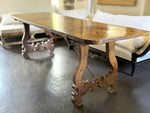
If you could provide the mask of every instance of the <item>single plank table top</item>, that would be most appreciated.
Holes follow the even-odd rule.
[[[81,43],[92,44],[97,44],[106,43],[119,40],[134,38],[142,36],[149,35],[149,32],[147,31],[137,29],[133,28],[118,26],[101,23],[93,22],[92,21],[79,19],[65,16],[54,13],[49,13],[46,12],[42,13],[32,13],[18,14],[14,14],[13,17],[17,20],[18,20],[27,24],[34,25],[48,31],[53,32],[56,34],[61,34],[59,35],[67,36],[73,40]]]

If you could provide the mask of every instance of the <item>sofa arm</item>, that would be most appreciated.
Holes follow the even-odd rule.
[[[148,37],[148,39],[142,48],[137,51],[136,52],[137,56],[141,56],[145,55],[148,51],[148,47],[150,47],[150,32],[149,35],[148,35],[144,37]]]

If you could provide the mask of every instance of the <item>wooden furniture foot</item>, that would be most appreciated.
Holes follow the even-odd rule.
[[[82,75],[85,69],[86,69],[87,63],[88,53],[89,49],[89,45],[81,44],[80,43],[79,54],[79,65],[77,70],[74,76],[74,81],[75,85],[73,85],[74,88],[76,92],[74,93],[72,93],[72,102],[73,102],[75,106],[80,106],[82,105],[82,101],[81,99],[82,95],[86,94],[87,90],[88,90],[85,86],[83,81],[82,80]]]
[[[106,45],[106,50],[107,58],[111,67],[111,71],[105,75],[101,77],[95,77],[91,80],[82,81],[82,75],[87,65],[87,61],[88,55],[89,46],[88,45],[80,44],[79,58],[80,62],[77,70],[74,76],[74,83],[72,86],[75,90],[76,91],[71,93],[72,95],[71,99],[75,106],[81,106],[83,104],[81,98],[82,96],[86,94],[88,90],[92,92],[97,88],[95,87],[99,87],[103,88],[106,83],[108,86],[108,91],[109,93],[113,93],[113,92],[117,91],[118,79],[115,77],[119,74],[117,74],[118,66],[117,61],[115,56],[114,45],[116,43],[112,42],[107,44]]]
[[[49,32],[48,34],[46,33],[49,37],[50,35],[50,39],[47,40],[47,41],[34,44],[35,43],[29,44],[27,42],[28,38],[29,40],[30,35],[28,34],[30,34],[29,30],[30,32],[29,25],[24,23],[25,32],[22,39],[22,54],[27,60],[29,58],[28,53],[34,51],[40,50],[49,49],[49,54],[52,54],[54,50],[54,46],[53,35]]]
[[[54,43],[53,38],[54,40],[54,34],[50,33],[52,32],[46,31],[45,30],[46,35],[50,37],[50,42],[49,40],[50,44],[48,47],[49,51],[49,54],[52,55],[54,50]]]
[[[113,93],[113,92],[117,91],[118,81],[119,80],[115,77],[118,76],[118,65],[115,54],[115,42],[109,42],[111,43],[106,43],[106,54],[107,60],[110,66],[111,70],[111,72],[107,75],[110,76],[111,79],[106,81],[109,81],[107,83],[109,87],[108,86],[108,91],[109,93]]]

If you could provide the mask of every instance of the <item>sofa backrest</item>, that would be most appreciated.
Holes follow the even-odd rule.
[[[93,18],[93,21],[98,22],[110,24],[114,25],[118,25],[122,26],[135,28],[144,30],[149,31],[150,31],[150,16],[136,16],[120,15],[114,15],[109,13],[103,12],[99,10],[97,10],[97,11]]]
[[[1,17],[1,25],[8,25],[21,24],[21,22],[14,20],[14,17],[13,19],[12,14],[20,14],[17,12],[10,12],[12,13],[2,14]]]

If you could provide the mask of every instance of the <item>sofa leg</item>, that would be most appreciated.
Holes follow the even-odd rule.
[[[136,69],[135,65],[136,66],[137,55],[136,54],[132,54],[132,65],[131,76],[133,76],[135,72],[135,67]]]
[[[131,76],[133,76],[135,72],[135,67],[136,69],[135,64],[136,66],[135,62],[133,63],[132,63]]]

